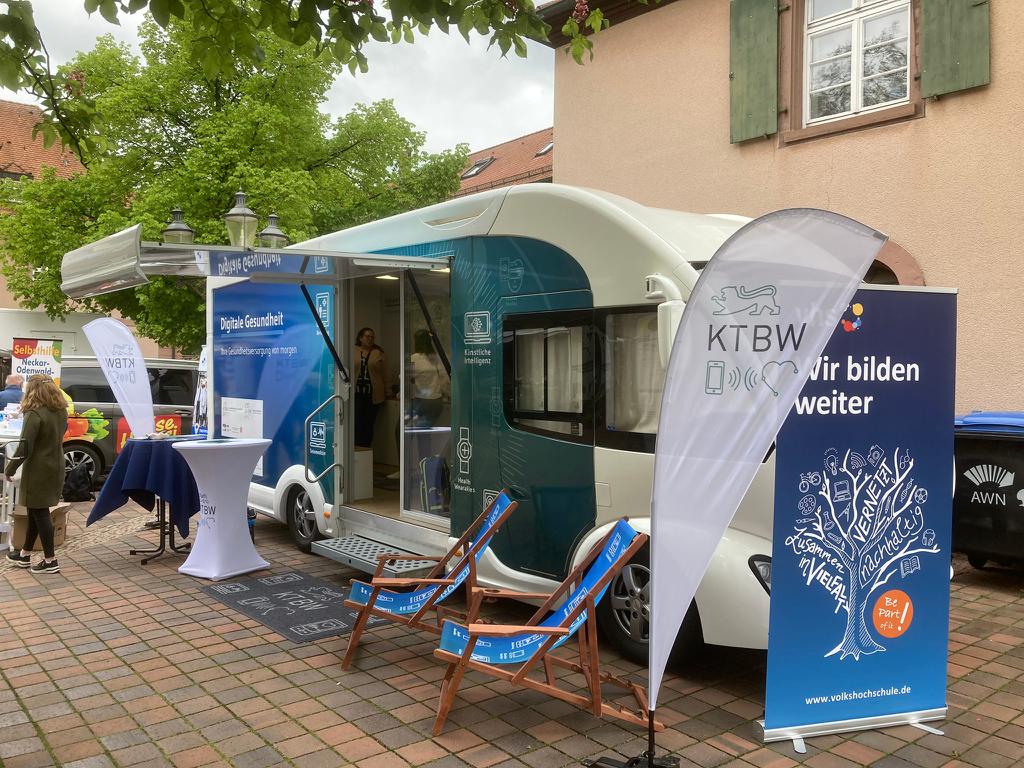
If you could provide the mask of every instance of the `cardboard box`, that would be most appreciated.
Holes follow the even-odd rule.
[[[51,517],[54,527],[54,544],[55,548],[63,545],[66,537],[67,514],[70,509],[71,505],[66,503],[61,503],[51,508]],[[11,535],[11,546],[18,551],[23,547],[28,525],[28,512],[25,507],[18,506],[14,507],[13,528]],[[37,536],[34,548],[30,551],[38,552],[42,551],[41,539]]]

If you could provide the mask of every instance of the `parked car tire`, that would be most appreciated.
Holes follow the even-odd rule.
[[[644,546],[613,580],[604,598],[598,605],[596,610],[599,628],[604,636],[625,658],[636,663],[646,665],[648,661],[650,622],[650,582],[651,578],[649,546]],[[676,639],[671,658],[675,661],[680,661],[695,654],[703,648],[703,637],[698,611],[695,603],[691,603]]]
[[[66,443],[63,447],[65,470],[69,471],[80,464],[87,464],[90,468],[93,486],[97,484],[104,469],[102,455],[96,448],[86,443]]]
[[[967,558],[970,565],[976,569],[984,569],[988,561],[988,558],[979,554],[969,554]]]
[[[305,553],[309,553],[313,542],[321,538],[315,516],[316,512],[305,489],[301,487],[295,487],[289,495],[287,507],[287,523],[294,542],[298,549]]]

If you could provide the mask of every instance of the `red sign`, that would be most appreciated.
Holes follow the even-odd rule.
[[[155,420],[155,429],[157,433],[169,435],[181,435],[181,417],[177,415],[170,415],[168,416],[158,416]],[[119,417],[117,427],[116,452],[120,453],[128,439],[132,437],[131,431],[127,421],[124,417]]]

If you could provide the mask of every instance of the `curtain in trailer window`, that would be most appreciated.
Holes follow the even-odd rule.
[[[615,431],[653,434],[657,431],[665,372],[658,353],[657,315],[651,312],[610,315],[606,320],[605,384],[606,392],[606,422],[609,430]]]
[[[541,329],[526,329],[516,331],[516,410],[523,411],[540,412],[544,411],[545,364],[545,331]]]
[[[566,327],[548,329],[547,346],[548,375],[547,382],[548,405],[546,410],[553,412],[581,413],[583,394],[582,378],[583,352],[583,329],[579,327],[567,328]]]
[[[514,330],[514,354],[513,415],[510,420],[521,426],[563,435],[582,436],[582,421],[572,417],[584,415],[584,349],[586,333],[583,326],[557,326],[520,329]]]

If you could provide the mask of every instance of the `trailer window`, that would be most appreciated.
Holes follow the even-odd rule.
[[[598,333],[597,365],[601,385],[598,389],[596,406],[597,418],[596,444],[622,450],[653,452],[660,411],[665,372],[661,364],[658,348],[658,329],[656,307],[643,306],[600,311],[595,319]]]
[[[592,388],[592,360],[590,337],[591,313],[574,311],[567,313],[550,313],[507,317],[503,331],[505,390],[505,412],[509,423],[522,429],[577,442],[589,442],[592,437],[592,408],[589,401]]]

